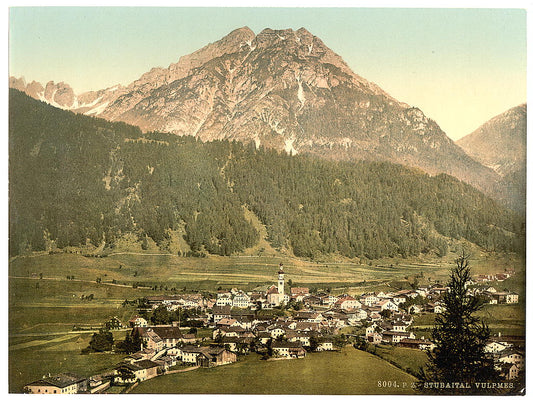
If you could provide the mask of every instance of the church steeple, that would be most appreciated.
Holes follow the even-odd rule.
[[[283,265],[281,262],[279,266],[278,277],[278,290],[280,303],[281,305],[284,301],[285,296],[284,287],[284,276]]]

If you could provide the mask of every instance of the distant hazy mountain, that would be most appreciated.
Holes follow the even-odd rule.
[[[139,126],[144,131],[160,131],[194,136],[204,141],[220,139],[236,140],[292,153],[308,153],[335,160],[385,160],[420,168],[430,174],[447,173],[465,181],[490,194],[494,194],[498,175],[491,169],[472,159],[445,134],[434,121],[427,118],[421,110],[397,101],[376,85],[355,74],[344,61],[318,38],[303,28],[296,31],[266,29],[256,35],[247,27],[235,30],[220,40],[184,57],[167,68],[154,68],[126,87],[117,87],[75,96],[68,85],[50,83],[43,88],[34,83],[26,86],[12,79],[12,86],[56,106],[114,121],[122,121]]]
[[[457,142],[471,157],[497,172],[501,177],[498,182],[498,186],[505,198],[499,197],[507,206],[519,211],[525,211],[526,195],[526,154],[527,118],[527,104],[522,104],[507,111],[489,120],[472,133],[464,137]]]
[[[473,132],[457,141],[457,144],[461,146],[469,155],[481,163],[493,169],[502,176],[504,176],[524,169],[526,162],[527,104],[522,104],[507,111],[493,118],[481,126]]]

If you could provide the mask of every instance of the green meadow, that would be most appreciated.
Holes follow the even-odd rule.
[[[347,346],[340,352],[328,352],[308,354],[306,358],[294,360],[262,361],[256,353],[246,357],[241,361],[231,365],[162,376],[142,383],[131,392],[134,393],[217,394],[383,394],[412,394],[413,390],[411,386],[415,378],[383,360],[368,353]]]
[[[27,339],[10,338],[8,357],[9,379],[9,393],[21,393],[24,385],[40,378],[44,375],[62,372],[72,372],[82,376],[91,376],[109,370],[123,359],[124,355],[118,354],[97,354],[81,355],[81,349],[87,347],[92,333],[82,333],[78,334],[67,334],[59,336],[41,337],[34,337],[31,341]],[[124,332],[120,334],[115,333],[115,339],[124,337]]]

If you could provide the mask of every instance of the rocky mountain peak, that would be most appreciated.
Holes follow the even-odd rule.
[[[197,137],[204,141],[230,139],[291,153],[308,153],[331,159],[348,160],[360,159],[385,160],[418,167],[432,174],[445,172],[486,190],[498,175],[469,157],[443,133],[436,123],[427,118],[421,110],[397,101],[379,87],[354,73],[341,57],[305,28],[275,30],[267,27],[257,35],[247,27],[242,27],[188,55],[183,56],[167,68],[154,68],[126,87],[118,87],[91,94],[84,109],[77,110],[111,120],[118,120],[139,126],[144,131],[160,131]],[[54,98],[66,104],[72,101],[69,87],[60,83],[55,86]]]

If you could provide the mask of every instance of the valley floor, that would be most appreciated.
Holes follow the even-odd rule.
[[[82,355],[81,350],[87,346],[93,333],[110,317],[117,317],[125,324],[136,310],[132,305],[123,306],[123,301],[165,293],[199,290],[214,291],[235,281],[234,287],[252,289],[258,285],[272,282],[280,258],[248,257],[189,259],[167,256],[144,256],[123,254],[106,258],[89,258],[78,255],[60,254],[18,258],[10,263],[9,294],[9,393],[20,393],[24,385],[49,373],[73,372],[85,377],[111,370],[125,355],[105,353]],[[255,353],[242,357],[236,364],[158,377],[140,384],[132,393],[265,393],[306,394],[389,394],[414,393],[409,385],[414,381],[413,375],[425,361],[424,353],[397,347],[378,348],[371,354],[357,350],[348,344],[341,352],[310,353],[306,358],[298,360],[263,361]],[[344,263],[314,263],[285,259],[287,276],[298,286],[330,287],[332,293],[395,290],[413,280],[413,275],[421,273],[421,281],[444,279],[453,261],[451,257],[440,261],[407,261],[397,260],[374,262],[373,266]],[[485,306],[481,314],[494,332],[510,335],[523,335],[525,330],[524,303],[512,305]],[[524,264],[514,257],[478,256],[472,263],[474,274],[497,273],[507,266],[515,266],[517,274],[499,285],[524,295]],[[431,313],[417,317],[413,325],[418,335],[429,335],[434,318]],[[379,387],[381,381],[396,381],[400,388]],[[116,340],[123,340],[127,330],[113,331]]]

